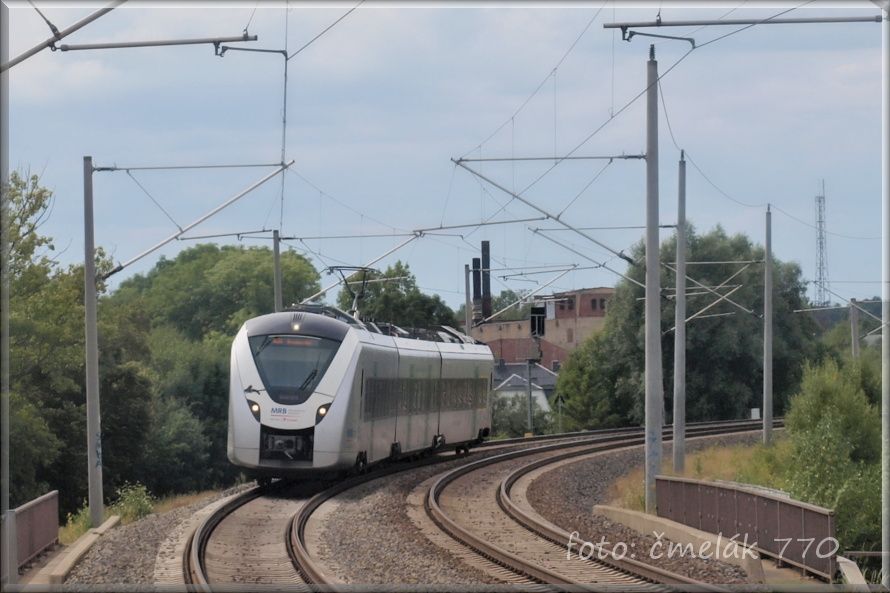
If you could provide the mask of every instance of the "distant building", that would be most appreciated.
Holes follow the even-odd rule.
[[[608,304],[614,293],[614,289],[610,287],[597,287],[559,293],[538,300],[546,307],[543,335],[539,339],[540,351],[531,335],[531,320],[491,322],[472,328],[471,336],[488,344],[495,358],[510,363],[524,363],[530,358],[540,358],[541,365],[556,372],[572,351],[589,337],[603,328]]]
[[[493,393],[498,396],[511,398],[516,395],[528,396],[528,362],[516,363],[508,363],[501,360],[494,366],[493,379]],[[531,368],[532,397],[543,411],[550,411],[549,401],[556,387],[557,374],[541,365],[535,363]]]

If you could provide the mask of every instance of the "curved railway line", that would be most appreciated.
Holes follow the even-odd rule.
[[[566,560],[565,549],[568,533],[540,517],[530,506],[512,497],[512,488],[521,477],[544,466],[571,458],[643,444],[641,428],[592,431],[485,443],[482,448],[489,451],[538,442],[543,444],[494,454],[459,466],[437,475],[425,495],[425,509],[431,520],[445,533],[448,545],[459,555],[471,552],[498,566],[498,576],[506,582],[542,583],[584,589],[656,590],[660,582],[710,590],[716,587],[627,558],[620,560]],[[214,584],[281,584],[299,591],[301,585],[332,585],[333,580],[310,555],[306,541],[306,527],[310,518],[324,503],[339,494],[371,480],[431,464],[455,460],[454,456],[436,455],[410,463],[399,463],[340,481],[279,482],[269,487],[254,487],[224,501],[198,525],[186,545],[182,561],[184,582],[206,591]],[[687,433],[689,437],[727,434],[758,429],[759,422],[736,421],[688,425]],[[665,440],[671,438],[666,428]]]

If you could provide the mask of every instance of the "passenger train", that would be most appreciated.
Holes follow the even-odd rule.
[[[452,446],[464,451],[490,434],[490,414],[488,402],[492,379],[493,357],[489,348],[451,328],[410,332],[394,326],[365,323],[331,306],[312,306],[253,318],[243,324],[232,343],[227,452],[230,461],[263,480],[304,473],[362,469],[375,462]]]

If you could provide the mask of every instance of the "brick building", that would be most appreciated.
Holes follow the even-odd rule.
[[[540,350],[531,336],[531,323],[529,319],[517,321],[490,322],[472,329],[471,336],[489,345],[496,359],[501,359],[508,363],[524,362],[529,358],[540,358],[541,364],[552,370],[557,370],[572,351],[589,337],[603,328],[609,300],[615,289],[608,287],[599,287],[559,293],[542,299],[547,309],[544,324],[544,334],[538,341]]]

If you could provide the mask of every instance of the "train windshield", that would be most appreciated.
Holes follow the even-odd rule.
[[[276,403],[292,405],[303,403],[311,395],[330,364],[339,346],[338,342],[328,339],[306,336],[280,335],[261,335],[249,337],[250,348],[267,392]]]

